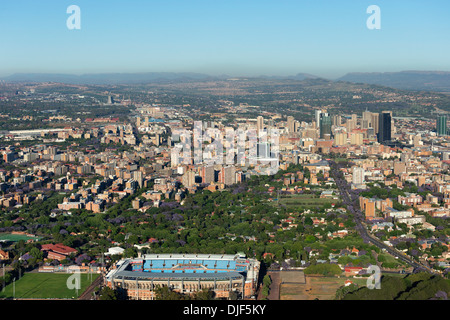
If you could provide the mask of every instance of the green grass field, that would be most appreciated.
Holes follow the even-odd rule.
[[[26,241],[30,239],[37,240],[41,239],[41,237],[31,237],[26,235],[18,234],[7,233],[4,233],[0,234],[0,241],[6,241],[17,242],[21,240],[22,240]]]
[[[80,287],[81,287],[77,294],[75,289],[69,290],[66,283],[68,279],[72,274],[62,273],[64,274],[54,273],[27,273],[20,279],[15,282],[15,296],[13,285],[12,283],[5,287],[4,290],[0,291],[0,298],[31,299],[75,299],[84,292],[89,285],[100,275],[98,274],[94,274],[90,275],[86,274],[81,274]]]
[[[338,202],[336,201],[338,200],[323,198],[318,198],[314,195],[304,194],[296,194],[294,195],[289,195],[281,197],[279,201],[280,203],[285,205],[288,207],[297,207],[303,209],[311,209],[315,208],[319,206],[320,207],[326,204],[330,204]]]

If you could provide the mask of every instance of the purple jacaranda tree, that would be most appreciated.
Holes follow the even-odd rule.
[[[33,256],[32,256],[28,253],[26,253],[20,257],[21,260],[28,261],[28,260],[33,258]]]
[[[86,254],[82,254],[75,259],[75,263],[78,265],[80,265],[84,262],[88,262],[92,259]]]

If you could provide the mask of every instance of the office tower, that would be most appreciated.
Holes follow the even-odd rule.
[[[360,132],[352,132],[348,135],[350,135],[350,144],[355,145],[362,145],[364,141],[363,138],[363,134]]]
[[[320,133],[320,139],[325,139],[323,138],[327,135],[331,135],[331,117],[327,114],[329,113],[322,113],[320,119],[319,125]]]
[[[211,166],[204,166],[200,168],[200,175],[202,179],[202,183],[206,183],[210,184],[215,182],[215,173],[214,166],[210,165]]]
[[[437,135],[441,136],[446,135],[447,135],[447,116],[439,116],[437,119],[437,123],[436,127]]]
[[[374,130],[374,134],[377,135],[379,131],[379,113],[372,113],[371,116],[371,121],[372,127]]]
[[[189,187],[193,186],[196,182],[195,183],[196,174],[194,171],[190,170],[187,170],[182,177],[182,183],[185,187]]]
[[[300,126],[300,122],[294,119],[294,117],[290,116],[288,116],[287,119],[287,125],[288,133],[293,133],[298,132]]]
[[[350,119],[348,119],[345,126],[346,126],[347,130],[347,132],[351,132],[352,130],[356,128],[356,120]]]
[[[219,174],[219,182],[220,182],[226,185],[231,185],[235,183],[236,183],[236,176],[235,174],[236,170],[234,166],[225,166],[227,167],[222,167]]]
[[[379,116],[379,125],[378,142],[382,144],[383,143],[391,140],[391,115],[389,111],[383,111]]]
[[[341,146],[346,144],[347,142],[347,133],[343,132],[340,132],[335,134],[334,144],[338,146]]]
[[[258,116],[257,119],[257,131],[259,132],[264,129],[264,120],[262,116]]]
[[[322,110],[315,110],[315,117],[316,127],[319,127],[320,125],[320,120],[322,112]]]
[[[374,128],[373,127],[372,122],[372,112],[365,110],[362,114],[362,129],[366,129],[370,127]]]
[[[342,124],[342,117],[339,115],[334,115],[332,118],[332,124],[335,126],[341,126]]]
[[[288,116],[287,119],[287,128],[289,133],[293,132],[294,128],[294,117],[292,116]]]
[[[144,179],[144,175],[142,171],[138,170],[134,171],[133,172],[133,178],[138,184],[141,189],[143,186]]]
[[[260,158],[270,158],[270,147],[269,143],[258,143],[257,146],[257,157]]]

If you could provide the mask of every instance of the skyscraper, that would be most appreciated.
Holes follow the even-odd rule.
[[[287,119],[287,125],[288,131],[289,133],[293,132],[293,128],[294,118],[293,116],[288,116]]]
[[[257,119],[257,131],[259,132],[264,129],[264,118],[262,116],[258,116]]]
[[[320,119],[320,127],[319,125],[320,133],[320,139],[324,139],[325,137],[325,135],[327,135],[331,136],[331,125],[332,127],[331,121],[331,117],[327,114],[329,113],[322,113]]]
[[[287,124],[288,132],[290,133],[294,133],[298,131],[300,123],[298,122],[300,121],[295,120],[293,116],[288,116],[287,119]]]
[[[443,115],[445,116],[438,116],[437,121],[436,130],[438,135],[440,136],[447,135],[447,116]]]
[[[322,112],[322,110],[315,110],[315,118],[316,126],[319,127],[320,125],[320,119]]]
[[[373,130],[374,128],[374,133],[375,135],[378,134],[379,130],[379,113],[372,113],[371,116],[371,123]]]
[[[378,138],[378,142],[382,144],[383,143],[391,140],[391,115],[389,111],[383,111],[379,116],[379,127]]]

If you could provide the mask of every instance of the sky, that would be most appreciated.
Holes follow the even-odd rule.
[[[419,1],[415,0],[228,0],[107,0],[0,0],[0,77],[16,73],[69,73],[74,74],[124,72],[196,72],[214,75],[226,74],[234,76],[289,75],[308,73],[331,79],[342,76],[349,72],[391,72],[407,70],[429,70],[450,71],[450,18],[450,0]],[[373,14],[365,12],[371,4],[380,7],[380,29],[368,29],[366,22]],[[80,29],[68,29],[66,22],[72,16],[66,10],[71,4],[80,7]]]

